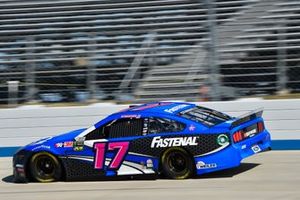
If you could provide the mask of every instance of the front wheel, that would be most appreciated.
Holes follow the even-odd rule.
[[[170,148],[164,152],[161,160],[162,164],[162,166],[163,174],[170,178],[175,179],[185,179],[191,177],[194,173],[194,163],[191,157],[184,149],[178,148]]]
[[[47,152],[40,152],[33,155],[30,161],[30,168],[31,174],[33,179],[40,182],[50,182],[57,181],[61,179],[62,172],[62,168],[60,163],[57,158],[53,155]]]

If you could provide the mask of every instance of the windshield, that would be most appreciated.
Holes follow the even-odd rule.
[[[198,106],[181,112],[179,114],[180,116],[194,121],[199,122],[207,126],[214,126],[221,123],[231,119],[231,117],[227,115],[222,113],[208,108]]]

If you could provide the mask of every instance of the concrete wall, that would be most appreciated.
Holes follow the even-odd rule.
[[[89,126],[100,120],[109,114],[128,107],[128,105],[99,104],[82,107],[57,107],[53,108],[41,107],[23,107],[15,109],[4,109],[0,110],[0,147],[21,146],[36,140],[42,137],[56,135],[70,130]],[[201,103],[201,105],[216,109],[227,113],[234,116],[237,116],[254,109],[262,107],[264,108],[264,115],[266,126],[270,131],[274,140],[291,140],[300,139],[300,99],[298,100],[251,100],[243,101],[221,102],[211,102]]]

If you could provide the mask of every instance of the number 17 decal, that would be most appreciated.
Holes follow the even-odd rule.
[[[113,142],[109,143],[96,143],[94,145],[95,154],[94,163],[94,168],[96,169],[100,169],[100,170],[104,169],[105,157],[106,150],[108,152],[113,151],[117,149],[117,151],[115,155],[110,163],[108,167],[109,169],[114,170],[119,169],[120,165],[121,165],[124,158],[128,150],[129,146],[129,142]],[[108,148],[107,149],[107,144],[108,144]]]

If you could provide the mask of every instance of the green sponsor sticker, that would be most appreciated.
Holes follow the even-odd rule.
[[[220,145],[224,145],[228,143],[229,139],[227,135],[223,134],[219,135],[217,139],[217,143]]]

